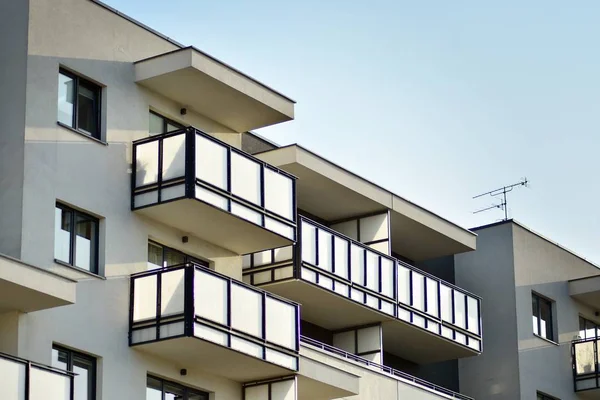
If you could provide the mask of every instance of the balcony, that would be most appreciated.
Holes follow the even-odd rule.
[[[298,371],[299,327],[299,305],[232,279],[201,266],[190,263],[184,265],[140,273],[131,276],[131,294],[129,344],[142,351],[161,357],[174,363],[204,370],[241,382],[253,381],[286,375]]]
[[[39,364],[8,355],[0,353],[0,376],[2,377],[0,387],[0,399],[5,400],[72,400],[74,391],[74,374]]]
[[[76,303],[76,282],[47,270],[24,263],[17,259],[0,254],[0,313],[11,311],[32,312]]]
[[[240,254],[288,245],[295,241],[296,222],[295,177],[265,163],[194,128],[190,127],[181,130],[142,139],[133,143],[133,158],[135,167],[133,172],[131,206],[135,212]]]
[[[572,298],[595,309],[600,308],[600,275],[596,275],[572,280],[569,281],[569,293]]]
[[[187,47],[135,62],[134,66],[136,83],[164,96],[192,110],[239,132],[243,132],[291,120],[294,116],[294,101],[214,58],[192,47]]]
[[[572,358],[573,366],[574,388],[576,392],[582,392],[586,394],[585,398],[593,398],[600,399],[600,374],[598,352],[598,341],[597,337],[592,339],[580,340],[572,342]]]
[[[353,240],[304,217],[300,217],[299,232],[299,242],[294,246],[269,250],[244,256],[244,281],[253,285],[263,286],[272,292],[300,303],[303,307],[302,319],[332,331],[381,322],[383,327],[383,348],[387,351],[417,363],[428,363],[476,355],[482,351],[480,298],[438,278]]]

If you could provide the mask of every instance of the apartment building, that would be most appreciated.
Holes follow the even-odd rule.
[[[477,251],[451,257],[453,264],[445,267],[455,270],[456,284],[467,289],[476,289],[486,297],[482,305],[483,314],[489,317],[482,319],[486,340],[485,352],[479,357],[459,360],[460,388],[466,393],[479,399],[510,400],[567,400],[600,398],[597,342],[600,319],[600,270],[592,263],[514,220],[509,220],[472,229],[478,234]]]
[[[249,131],[294,119],[294,100],[193,47],[186,47],[95,0],[27,0],[1,2],[0,68],[0,206],[0,399],[38,400],[179,399],[186,400],[469,399],[459,393],[458,360],[481,357],[483,347],[481,312],[484,303],[478,295],[415,266],[476,249],[476,235],[362,178],[297,145],[278,147]]]

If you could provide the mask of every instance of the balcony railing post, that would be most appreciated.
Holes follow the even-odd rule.
[[[596,383],[595,387],[598,388],[599,386],[599,382],[598,380],[599,376],[599,372],[598,365],[599,367],[598,361],[598,357],[597,340],[594,340],[593,343],[594,360],[595,372],[595,383]]]
[[[130,278],[130,299],[129,316],[128,341],[129,347],[130,345],[131,347],[133,338],[132,339],[133,329],[132,331],[133,323],[134,308],[135,296],[135,278],[131,277],[133,278]]]
[[[30,378],[31,372],[31,362],[28,361],[26,364],[25,381],[25,396],[24,400],[28,400],[30,399],[30,395],[31,387],[30,388],[31,382],[31,376]]]
[[[186,135],[185,140],[186,145],[185,154],[185,193],[187,198],[195,198],[195,182],[196,178],[195,163],[195,152],[196,136],[195,129],[191,127],[187,127],[185,135]]]
[[[296,235],[297,240],[294,246],[293,244],[293,275],[295,279],[301,279],[302,253],[302,243],[301,239],[302,231],[302,220],[300,217],[297,222]]]
[[[184,297],[185,301],[184,306],[184,328],[186,336],[193,336],[194,329],[195,313],[195,299],[194,282],[195,268],[196,268],[194,264],[191,264],[185,268],[184,277],[185,281],[184,282]]]

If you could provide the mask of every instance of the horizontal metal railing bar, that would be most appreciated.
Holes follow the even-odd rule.
[[[188,268],[192,267],[201,271],[210,273],[211,274],[227,280],[234,284],[241,286],[253,291],[281,301],[296,307],[299,307],[299,303],[290,300],[260,288],[235,279],[210,269],[194,262],[186,262],[188,263],[179,264],[167,267],[159,268],[149,271],[144,271],[130,275],[130,278],[136,279],[161,273],[165,273],[170,271]]]
[[[225,142],[218,139],[199,129],[192,126],[161,134],[151,136],[133,141],[132,144],[135,145],[143,144],[174,136],[192,131],[199,135],[204,137],[229,149],[276,172],[296,180],[296,176],[284,170],[278,168],[268,163]]]
[[[429,273],[403,261],[374,249],[363,243],[355,240],[343,234],[302,215],[299,215],[299,224],[304,221],[321,229],[325,230],[334,235],[350,242],[362,248],[366,249],[401,265],[427,277],[443,284],[451,288],[461,292],[479,300],[483,300],[481,297],[457,286]],[[301,241],[301,238],[297,239]]]
[[[60,369],[52,366],[42,364],[18,357],[5,353],[0,352],[0,358],[26,365],[30,365],[39,369],[41,369],[66,376],[73,377],[78,375],[77,373]]]
[[[301,343],[305,343],[340,356],[347,359],[376,368],[386,373],[409,381],[432,390],[439,392],[457,399],[466,400],[475,400],[468,396],[458,393],[422,379],[413,376],[404,372],[371,361],[359,356],[334,347],[305,336],[300,335],[300,339]]]
[[[579,343],[592,342],[596,341],[600,342],[600,335],[599,337],[589,338],[575,339],[571,341],[572,345],[578,344]]]

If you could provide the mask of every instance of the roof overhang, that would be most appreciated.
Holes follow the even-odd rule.
[[[571,297],[595,309],[600,309],[600,275],[596,275],[588,277],[569,281],[569,293]]]
[[[325,159],[297,145],[292,145],[256,154],[254,156],[297,176],[297,200],[299,208],[330,222],[377,212],[391,210],[391,226],[392,248],[396,253],[416,261],[423,260],[475,250],[476,246],[476,234],[446,220],[435,214],[348,171]]]
[[[0,313],[9,311],[32,312],[76,303],[76,282],[41,268],[29,265],[11,257],[0,254],[0,298]]]
[[[261,83],[206,54],[192,47],[187,47],[135,62],[135,82],[156,92],[198,113],[206,116],[238,132],[242,132],[275,124],[293,119],[295,102]]]

